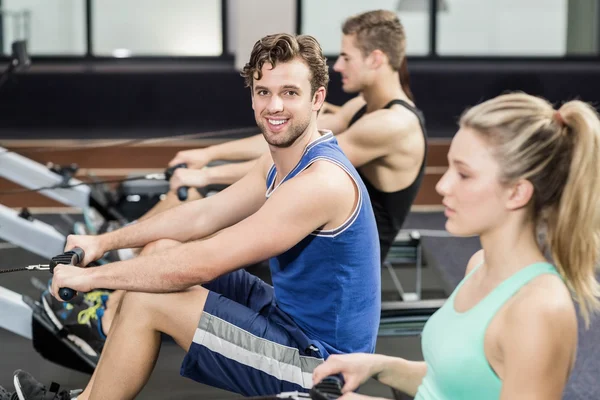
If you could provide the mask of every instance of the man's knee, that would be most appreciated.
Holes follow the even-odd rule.
[[[180,310],[185,316],[185,308],[189,308],[193,310],[203,309],[208,295],[208,290],[200,286],[193,286],[183,291],[164,293],[155,293],[131,291],[125,291],[122,296],[120,310],[122,314],[132,314],[140,316],[144,316],[148,315],[152,318],[178,318]]]
[[[180,242],[175,240],[169,239],[160,239],[150,243],[145,246],[140,254],[141,255],[146,255],[162,251],[183,244]]]
[[[195,286],[179,292],[165,293],[125,292],[122,299],[119,318],[126,320],[133,320],[153,330],[165,333],[173,337],[182,348],[187,351],[190,346],[208,295],[208,290],[199,286]]]
[[[153,296],[157,295],[154,293],[141,292],[125,291],[122,296],[121,301],[121,312],[137,311],[141,308],[144,308],[150,310],[152,309],[153,300]]]
[[[127,319],[132,317],[141,322],[145,320],[151,322],[156,319],[157,315],[162,314],[160,311],[160,294],[156,293],[125,291],[122,296],[119,308],[119,315]]]

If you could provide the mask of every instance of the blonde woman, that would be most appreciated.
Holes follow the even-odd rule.
[[[520,93],[498,96],[465,112],[460,120],[460,129],[453,139],[449,154],[449,168],[436,187],[446,208],[446,230],[458,236],[480,236],[482,249],[469,260],[465,277],[443,307],[431,317],[424,329],[422,344],[425,362],[415,362],[379,355],[356,354],[331,357],[314,371],[314,383],[331,374],[342,373],[345,379],[343,400],[365,397],[351,392],[371,377],[422,400],[439,399],[560,399],[575,361],[577,342],[577,320],[574,302],[578,302],[585,324],[589,326],[591,314],[599,308],[599,286],[594,272],[598,259],[600,216],[600,124],[597,113],[589,104],[572,100],[556,110],[543,99]]]

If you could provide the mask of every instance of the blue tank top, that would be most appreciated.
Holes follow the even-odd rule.
[[[293,178],[316,161],[326,160],[339,166],[353,179],[359,190],[359,199],[353,213],[341,226],[331,230],[316,230],[286,252],[269,260],[276,303],[280,309],[290,316],[294,321],[321,351],[322,355],[357,352],[374,352],[379,325],[381,301],[380,252],[376,224],[368,193],[356,170],[343,153],[332,133],[328,132],[307,146],[298,164],[281,181],[278,186]],[[267,174],[267,198],[277,189],[274,184],[277,172],[274,164]]]

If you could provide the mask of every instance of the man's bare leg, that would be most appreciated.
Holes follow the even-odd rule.
[[[104,355],[111,346],[112,337],[117,328],[120,317],[122,305],[124,300],[135,296],[136,298],[143,297],[146,295],[151,297],[156,296],[160,297],[157,301],[158,305],[162,301],[169,301],[166,299],[160,299],[172,294],[175,299],[177,295],[181,295],[186,299],[182,302],[191,301],[195,301],[192,304],[192,310],[195,311],[195,307],[199,307],[198,316],[197,320],[198,322],[201,313],[204,307],[205,298],[202,300],[189,299],[190,294],[186,292],[181,293],[161,294],[135,293],[128,293],[124,291],[116,291],[111,294],[108,305],[113,311],[109,319],[103,317],[102,322],[103,328],[106,334],[110,333],[106,341],[103,351],[96,369],[93,374],[84,392],[78,396],[78,399],[84,400],[90,398],[91,392],[98,373],[103,364],[111,365],[111,361],[107,362],[102,361],[107,357]],[[146,246],[142,252],[143,256],[149,254],[179,245],[182,243],[172,240],[160,240]],[[196,323],[191,324],[194,325],[188,344],[185,340],[178,339],[177,333],[171,333],[170,330],[164,332],[169,334],[186,350],[190,347]],[[143,314],[154,310],[150,307],[146,308],[143,304],[141,308],[130,315],[124,315],[123,320],[134,320],[140,316],[135,314]],[[151,356],[154,349],[154,347],[148,347],[148,352],[144,352],[146,356]],[[157,356],[160,345],[160,333],[158,333],[159,341],[156,345],[156,349],[155,356]],[[199,288],[192,290],[190,292],[207,291],[204,289],[199,287]],[[124,324],[127,329],[121,329],[125,336],[127,335],[128,324]],[[154,318],[160,318],[153,313],[154,316],[144,316],[151,320]],[[146,335],[145,340],[150,339],[150,343],[152,343],[151,335]],[[134,301],[129,300],[128,310]],[[148,365],[150,373],[154,364]],[[158,321],[152,321],[157,325],[163,326],[163,323],[155,323]],[[133,337],[129,338],[139,343],[142,343]],[[147,320],[141,317],[139,323]],[[170,305],[169,307],[179,307],[179,305]],[[171,324],[175,322],[169,322],[164,324],[166,325]],[[110,304],[112,296],[115,296],[112,301]],[[149,378],[149,373],[144,382]],[[117,357],[119,357],[119,352],[117,351]],[[117,335],[123,335],[123,333],[119,333]],[[118,398],[126,398],[124,397],[115,397]],[[200,301],[200,303],[196,303],[196,301]],[[107,328],[104,324],[108,324]],[[143,383],[139,388],[143,387]],[[168,307],[167,309],[166,313],[168,313]]]
[[[101,324],[104,334],[108,336],[113,321],[115,317],[123,295],[126,292],[122,290],[118,290],[111,293],[110,294],[107,301],[103,316],[101,318]]]
[[[185,350],[189,349],[209,291],[199,286],[188,289],[183,292],[154,294],[138,292],[127,292],[122,299],[119,313],[112,326],[111,333],[93,377],[80,399],[132,399],[137,396],[149,379],[157,359],[161,343],[161,332],[168,334]]]
[[[109,294],[104,313],[101,319],[101,324],[104,334],[108,336],[111,327],[123,295],[126,292],[122,290],[116,290]],[[150,244],[149,244],[141,250],[140,254],[151,254],[151,253],[167,249],[181,244],[182,243],[172,240],[161,240]]]

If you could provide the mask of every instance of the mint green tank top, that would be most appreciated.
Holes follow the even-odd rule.
[[[487,361],[484,351],[484,337],[488,326],[499,309],[508,300],[522,287],[535,277],[548,273],[560,276],[554,266],[548,263],[534,263],[517,272],[502,282],[475,306],[463,313],[457,312],[454,307],[454,300],[459,289],[479,267],[474,268],[459,284],[443,306],[431,316],[424,328],[422,335],[422,349],[427,368],[427,373],[418,389],[415,400],[442,400],[457,399],[464,400],[499,399],[502,383]]]

